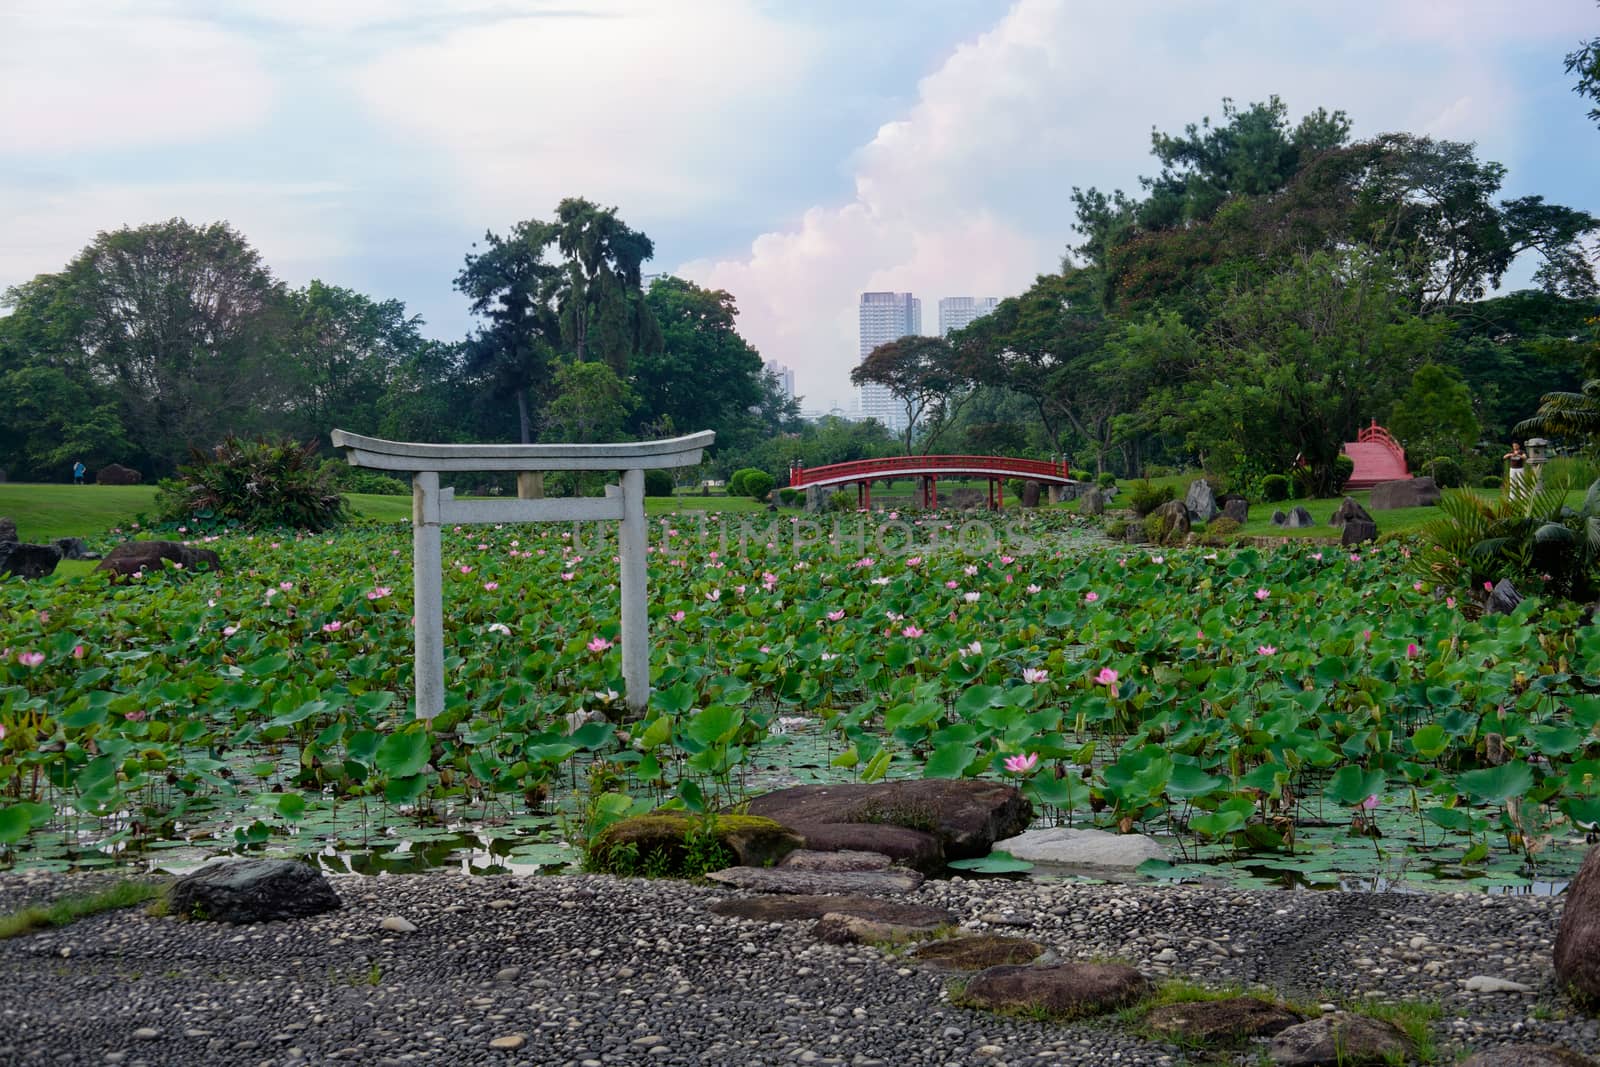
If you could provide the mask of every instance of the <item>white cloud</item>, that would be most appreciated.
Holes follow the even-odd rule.
[[[625,219],[648,230],[648,216],[712,211],[758,160],[761,142],[777,134],[788,98],[797,92],[813,51],[809,33],[773,20],[737,0],[698,0],[691,4],[619,2],[602,9],[603,17],[524,17],[452,29],[437,39],[387,52],[356,74],[355,84],[371,113],[455,173],[457,211],[475,226],[500,225],[551,211],[561,197],[580,194],[596,201],[626,205]]]
[[[0,153],[51,154],[127,146],[148,147],[199,141],[251,127],[267,115],[273,95],[272,83],[251,43],[212,25],[168,13],[158,5],[22,0],[0,9]]]
[[[1136,175],[1156,170],[1148,151],[1151,126],[1173,131],[1219,110],[1223,96],[1243,104],[1281,94],[1294,116],[1317,106],[1346,109],[1356,121],[1356,136],[1401,129],[1481,142],[1485,157],[1509,161],[1519,100],[1511,76],[1481,37],[1460,32],[1454,5],[1386,6],[1374,0],[1350,6],[1209,4],[1139,0],[1111,5],[1086,0],[1019,0],[992,30],[959,47],[921,85],[910,110],[886,123],[855,158],[855,198],[843,205],[813,207],[793,226],[756,237],[746,255],[682,264],[679,273],[734,293],[742,310],[741,328],[765,354],[797,368],[797,389],[818,407],[845,401],[857,349],[855,308],[862,289],[909,289],[923,298],[925,331],[937,325],[932,310],[942,295],[1011,295],[1056,266],[1072,235],[1069,194],[1072,185],[1136,188]],[[1557,37],[1573,13],[1565,10],[1520,19],[1519,35]]]

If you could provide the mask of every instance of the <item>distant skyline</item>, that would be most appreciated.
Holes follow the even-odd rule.
[[[808,409],[846,404],[857,351],[856,295],[863,291],[1012,295],[1057,266],[1074,237],[1068,193],[1074,185],[1137,190],[1138,175],[1154,172],[1148,135],[1220,115],[1223,96],[1243,104],[1280,94],[1294,117],[1320,106],[1349,112],[1357,138],[1398,130],[1469,142],[1509,169],[1503,196],[1535,195],[1600,214],[1600,138],[1560,61],[1600,27],[1593,0],[1367,0],[1241,4],[1210,0],[915,0],[775,2],[768,0],[121,0],[8,0],[0,17],[0,288],[62,267],[100,231],[182,216],[197,224],[224,218],[244,234],[280,278],[297,287],[315,278],[408,305],[435,338],[463,337],[471,320],[451,282],[472,242],[530,217],[549,217],[563,195],[605,203],[657,242],[650,269],[731,291],[741,311],[740,330],[768,358],[789,366]],[[1526,284],[1525,264],[1507,282]]]

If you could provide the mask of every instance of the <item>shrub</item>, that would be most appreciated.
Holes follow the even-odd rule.
[[[763,471],[751,470],[746,473],[741,486],[742,495],[748,496],[758,501],[765,501],[775,486],[776,482],[775,478]]]
[[[1174,498],[1174,489],[1170,484],[1157,487],[1146,480],[1135,486],[1130,497],[1130,505],[1137,516],[1143,517]]]
[[[1222,545],[1230,542],[1242,527],[1238,522],[1225,516],[1219,516],[1206,524],[1202,538],[1203,542],[1209,545]]]
[[[400,478],[353,466],[340,459],[327,459],[322,462],[320,470],[334,486],[344,492],[375,495],[408,496],[413,492],[411,486]]]
[[[336,486],[315,461],[316,442],[302,446],[290,441],[244,440],[230,436],[209,455],[194,449],[191,464],[179,468],[177,479],[162,481],[155,503],[162,520],[213,522],[256,528],[280,526],[319,532],[338,525],[349,518],[345,503]]]
[[[674,494],[675,484],[672,475],[665,470],[654,469],[644,471],[644,489],[646,497],[670,497]]]
[[[1345,485],[1354,473],[1354,461],[1347,455],[1339,454],[1334,461],[1334,473],[1333,492],[1335,496],[1342,493]]]
[[[804,495],[802,491],[794,488],[785,487],[779,491],[779,498],[782,503],[787,506],[797,506],[802,500]]]
[[[1261,479],[1260,492],[1263,502],[1270,503],[1280,502],[1289,498],[1290,484],[1288,478],[1280,474],[1270,474]]]
[[[833,492],[828,498],[828,508],[833,511],[853,511],[857,509],[858,503],[856,496],[849,491],[840,489]]]
[[[1500,476],[1496,475],[1488,475],[1481,479],[1481,487],[1488,489],[1494,489],[1499,490],[1502,486],[1502,480]]]
[[[727,494],[731,496],[749,496],[762,500],[776,483],[774,478],[759,468],[744,468],[734,472],[727,482]],[[750,482],[752,478],[763,480],[764,488],[757,492]]]
[[[1015,498],[1020,505],[1022,500],[1025,488],[1025,480],[1017,478],[1012,478],[1005,481],[1006,488]]]
[[[1113,473],[1108,471],[1100,474],[1096,480],[1096,484],[1103,489],[1107,489],[1116,485],[1116,477]]]
[[[1071,479],[1082,482],[1090,482],[1095,478],[1087,470],[1079,470],[1069,471]]]
[[[1427,469],[1437,485],[1441,488],[1460,488],[1466,484],[1465,474],[1460,463],[1449,457],[1436,457],[1427,465]]]
[[[1126,519],[1121,518],[1117,518],[1108,523],[1105,528],[1105,533],[1108,538],[1115,540],[1120,540],[1125,537],[1129,524]]]

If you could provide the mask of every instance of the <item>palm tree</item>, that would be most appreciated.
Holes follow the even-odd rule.
[[[1600,377],[1584,382],[1579,392],[1554,392],[1543,396],[1537,413],[1513,427],[1513,434],[1525,439],[1529,436],[1558,436],[1588,438],[1600,444]]]

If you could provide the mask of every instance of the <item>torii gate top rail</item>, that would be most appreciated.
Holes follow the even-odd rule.
[[[627,704],[635,710],[643,709],[649,695],[646,534],[644,515],[644,470],[695,466],[716,437],[712,431],[658,441],[596,444],[441,444],[387,441],[333,429],[332,445],[343,450],[350,465],[413,473],[413,543],[416,713],[420,719],[436,717],[444,708],[441,524],[598,520],[620,520],[621,654]],[[439,488],[439,473],[445,471],[517,471],[518,499],[455,500],[453,490]],[[621,487],[608,487],[606,498],[543,499],[542,472],[554,470],[621,471]]]
[[[976,477],[1023,478],[1057,485],[1076,484],[1065,462],[1058,462],[995,456],[963,455],[913,455],[854,461],[809,468],[796,466],[790,470],[790,486],[797,488],[836,485],[894,477],[918,476],[967,475]]]

